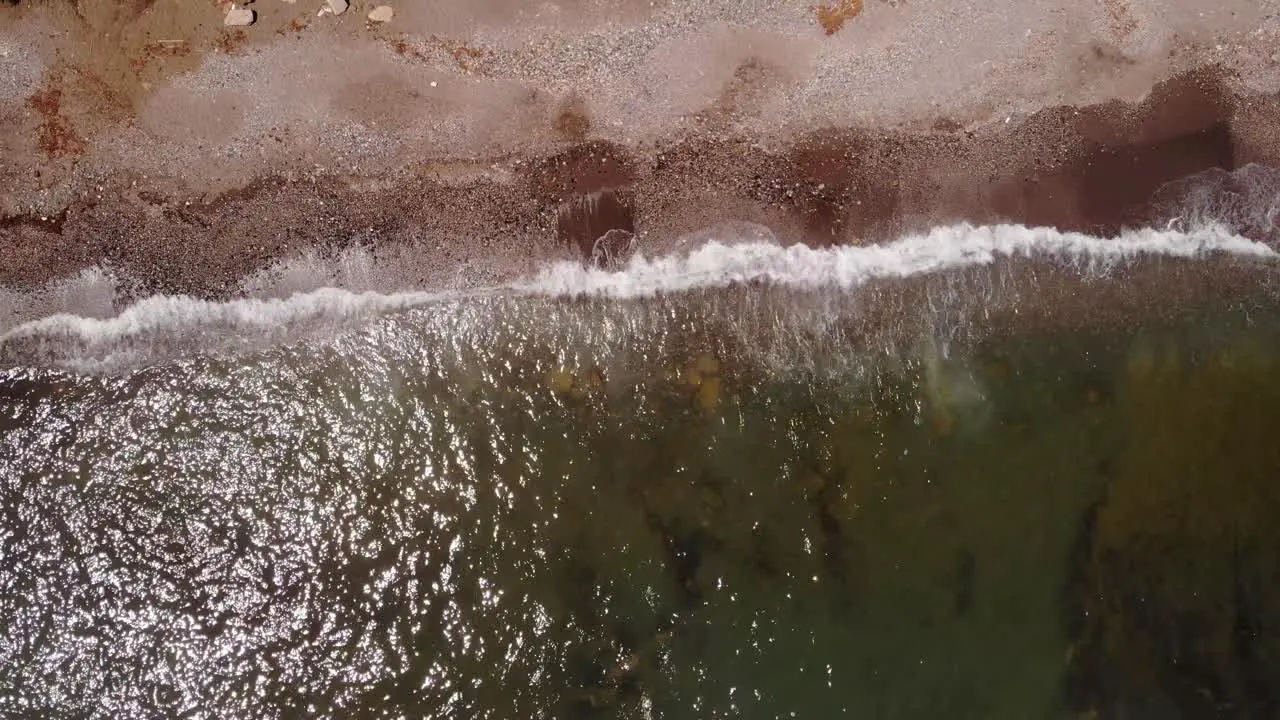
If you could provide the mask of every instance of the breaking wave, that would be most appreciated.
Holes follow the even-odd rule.
[[[327,338],[368,325],[377,317],[425,305],[453,305],[484,297],[549,299],[588,296],[616,299],[631,299],[756,283],[804,291],[849,291],[874,281],[890,281],[989,265],[1004,257],[1063,265],[1087,277],[1098,277],[1145,257],[1192,259],[1216,255],[1255,263],[1273,261],[1278,254],[1267,245],[1236,235],[1223,226],[1207,225],[1194,231],[1141,229],[1107,239],[1082,234],[1013,225],[984,226],[954,225],[880,245],[815,248],[715,237],[687,252],[653,258],[637,256],[624,268],[611,272],[568,261],[554,264],[532,277],[502,286],[440,292],[355,292],[331,286],[282,298],[242,298],[218,303],[184,296],[152,296],[111,315],[103,310],[105,290],[70,292],[64,282],[61,294],[84,306],[84,297],[95,298],[93,313],[59,312],[13,325],[0,334],[0,365],[53,364],[83,368],[89,359],[114,367],[160,360],[194,352],[245,352],[299,340]],[[107,281],[100,275],[81,279],[96,287]]]
[[[1001,257],[1057,259],[1075,264],[1083,273],[1096,274],[1145,255],[1190,258],[1216,253],[1263,259],[1277,256],[1269,247],[1212,225],[1195,232],[1136,230],[1111,239],[1016,225],[980,226],[959,225],[938,228],[924,235],[910,236],[890,244],[816,249],[801,245],[785,246],[755,243],[727,246],[713,241],[684,256],[671,256],[654,259],[636,258],[625,269],[612,273],[574,263],[558,263],[528,282],[516,285],[519,290],[554,295],[596,294],[626,299],[748,282],[766,282],[804,289],[853,288],[872,280],[895,279],[989,264]]]

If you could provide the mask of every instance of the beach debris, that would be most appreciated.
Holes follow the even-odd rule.
[[[391,21],[394,15],[394,10],[391,6],[381,5],[374,8],[368,15],[369,20],[376,23],[385,23]]]
[[[224,19],[224,25],[234,27],[252,25],[256,19],[256,15],[255,11],[250,9],[233,6],[228,12]]]
[[[322,16],[326,14],[341,15],[348,9],[349,5],[348,0],[327,0],[325,6],[318,12],[318,16]]]
[[[836,2],[819,6],[816,11],[818,21],[823,28],[826,35],[833,35],[843,27],[844,23],[860,14],[863,9],[863,0],[836,0]]]

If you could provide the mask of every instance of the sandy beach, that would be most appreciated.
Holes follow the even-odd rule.
[[[245,6],[173,0],[21,1],[0,8],[0,287],[28,289],[100,265],[137,282],[137,293],[178,292],[213,298],[233,294],[239,280],[282,259],[355,247],[403,250],[402,276],[421,287],[501,281],[560,257],[590,256],[597,237],[614,228],[645,253],[661,253],[688,234],[733,221],[766,228],[784,242],[854,245],[954,221],[1025,223],[1108,235],[1128,226],[1167,221],[1161,187],[1204,171],[1280,165],[1280,4],[1235,0],[1211,8],[1185,0],[935,2],[871,0],[820,5],[784,0],[747,3],[587,0],[522,4],[498,1],[396,4],[388,22],[370,20],[375,3],[356,2],[339,15],[319,0],[257,0]],[[228,13],[247,8],[255,13],[249,26],[226,26]]]

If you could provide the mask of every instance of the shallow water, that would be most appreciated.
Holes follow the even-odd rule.
[[[141,367],[87,375],[51,367],[13,367],[0,378],[0,715],[45,717],[808,717],[949,718],[1274,716],[1280,705],[1267,680],[1278,673],[1280,510],[1280,326],[1273,297],[1262,291],[1189,304],[1114,293],[1133,278],[1082,274],[1079,265],[1012,263],[847,290],[737,286],[638,299],[482,297],[402,308],[339,334],[260,350],[157,357],[148,335]],[[1198,261],[1165,261],[1167,274]]]

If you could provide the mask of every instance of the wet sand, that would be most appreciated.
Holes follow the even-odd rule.
[[[108,266],[137,282],[136,293],[179,292],[214,298],[233,294],[244,276],[306,252],[363,247],[411,249],[413,282],[425,287],[504,280],[556,257],[590,256],[596,238],[609,229],[626,230],[646,254],[664,252],[686,234],[734,220],[762,225],[783,241],[827,245],[875,241],[945,222],[1017,222],[1104,234],[1167,219],[1166,184],[1209,170],[1280,164],[1280,65],[1271,57],[1280,29],[1274,3],[1232,2],[1208,12],[1193,4],[1109,0],[1087,8],[1054,1],[940,6],[872,1],[856,8],[767,1],[745,10],[722,3],[565,2],[518,9],[505,2],[398,6],[390,24],[367,22],[372,3],[355,3],[343,16],[317,16],[318,3],[257,0],[258,22],[248,28],[223,28],[224,7],[163,0],[21,3],[0,10],[0,50],[11,73],[0,85],[0,286],[28,289],[92,266]]]

